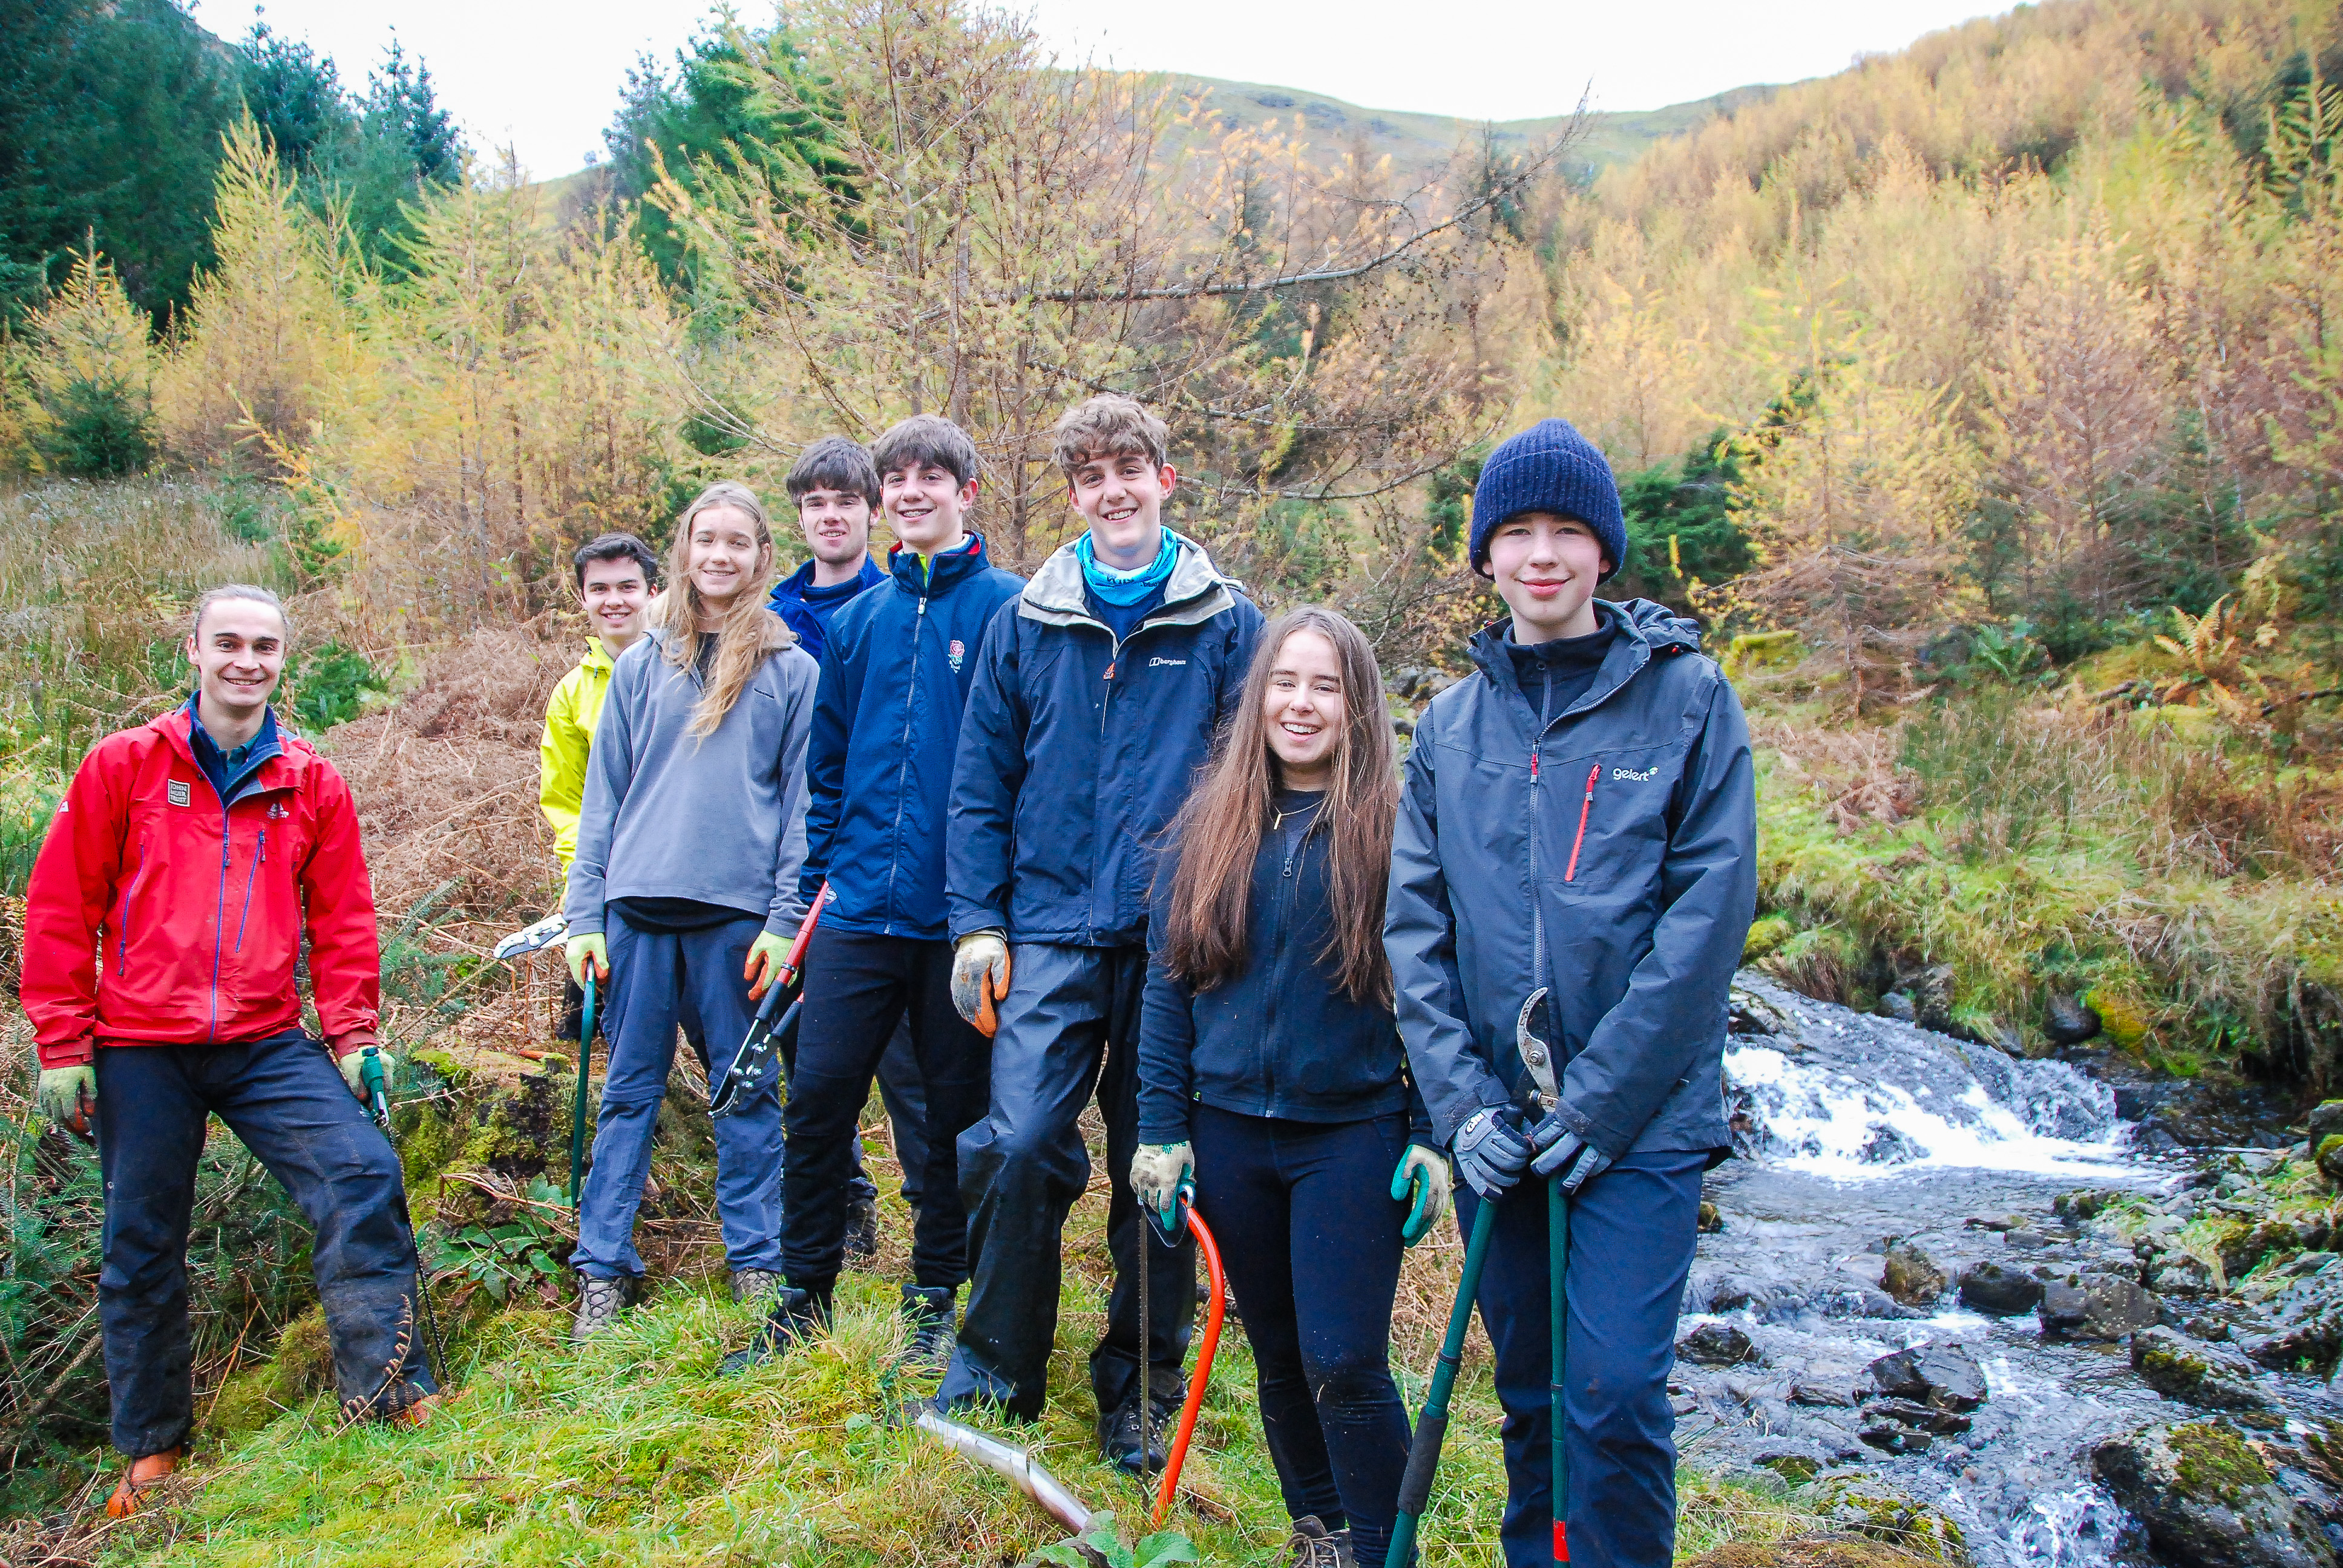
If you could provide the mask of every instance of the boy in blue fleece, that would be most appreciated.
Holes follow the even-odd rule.
[[[985,1111],[987,1041],[952,1007],[944,895],[944,817],[963,703],[996,610],[1017,594],[1023,579],[990,566],[982,538],[963,526],[978,491],[978,453],[967,434],[950,421],[932,415],[906,419],[881,437],[871,457],[896,543],[890,578],[837,611],[824,658],[806,760],[810,798],[801,892],[810,900],[827,881],[830,894],[807,954],[805,1000],[787,1108],[782,1289],[760,1342],[734,1359],[735,1368],[784,1348],[828,1321],[840,1267],[859,1116],[890,1034],[906,1011],[930,1119],[927,1160],[915,1218],[912,1275],[902,1294],[913,1362],[940,1364],[954,1329],[956,1291],[967,1274],[967,1227],[958,1180],[956,1137]]]
[[[960,1167],[976,1269],[957,1350],[938,1397],[943,1407],[990,1401],[1029,1421],[1040,1415],[1057,1312],[1062,1226],[1091,1171],[1078,1118],[1095,1089],[1106,1125],[1110,1170],[1127,1171],[1138,1141],[1136,1055],[1155,848],[1239,697],[1263,617],[1195,544],[1162,526],[1161,508],[1176,484],[1164,424],[1131,398],[1106,394],[1071,409],[1057,426],[1054,455],[1088,530],[1051,556],[990,628],[963,724],[951,794],[948,873],[955,1002],[965,1018],[995,1018],[990,1114],[962,1136]],[[1090,1360],[1102,1452],[1134,1472],[1163,1463],[1161,1442],[1141,1439],[1182,1396],[1182,1357],[1194,1304],[1192,1249],[1156,1250],[1151,1258],[1148,1344],[1141,1345],[1138,1277],[1142,1221],[1127,1184],[1112,1182],[1108,1236],[1116,1272],[1105,1338]]]

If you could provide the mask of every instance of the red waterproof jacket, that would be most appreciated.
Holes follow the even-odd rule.
[[[324,1032],[337,1056],[374,1041],[379,1007],[379,960],[374,902],[353,801],[342,777],[304,741],[280,732],[281,752],[263,762],[226,807],[193,755],[186,708],[104,739],[85,759],[55,817],[28,885],[20,994],[45,1070],[92,1060],[95,1046],[250,1041],[299,1027],[302,1014],[294,981],[306,912],[313,994]]]

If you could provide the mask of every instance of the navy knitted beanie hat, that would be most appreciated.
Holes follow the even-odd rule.
[[[1474,491],[1468,558],[1474,569],[1486,570],[1491,536],[1501,524],[1522,512],[1540,511],[1577,519],[1591,527],[1611,565],[1604,578],[1615,574],[1626,562],[1627,542],[1621,504],[1614,475],[1604,455],[1565,420],[1548,417],[1499,445],[1485,462]]]

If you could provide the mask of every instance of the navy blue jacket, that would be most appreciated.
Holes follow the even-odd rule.
[[[1053,553],[1012,605],[1002,607],[986,645],[960,735],[950,812],[948,888],[952,937],[987,929],[1005,930],[1013,941],[1103,947],[1142,943],[1157,846],[1239,697],[1262,621],[1261,612],[1190,542],[1167,581],[1164,600],[1121,644],[1086,608],[1081,568],[1071,544]]]
[[[1241,973],[1201,993],[1166,969],[1161,937],[1177,849],[1166,857],[1158,875],[1140,1035],[1140,1140],[1165,1145],[1188,1141],[1190,1101],[1243,1115],[1324,1123],[1361,1121],[1407,1109],[1418,1141],[1433,1146],[1428,1120],[1406,1077],[1406,1064],[1393,1010],[1381,1002],[1358,1002],[1339,988],[1340,961],[1324,956],[1333,932],[1329,907],[1330,839],[1321,809],[1304,833],[1264,831],[1251,878],[1245,964]]]
[[[820,607],[808,601],[805,596],[811,588],[815,563],[809,559],[772,588],[769,606],[798,637],[800,647],[819,662],[826,652],[830,624],[840,608],[870,588],[887,580],[888,575],[865,555],[852,594]]]
[[[1023,579],[990,565],[979,538],[972,548],[935,558],[927,581],[918,556],[899,547],[890,553],[892,576],[837,610],[831,620],[807,751],[809,803],[802,889],[809,900],[828,879],[834,895],[821,923],[850,931],[939,941],[946,936],[944,822],[963,709],[997,611],[1016,596]]]
[[[1731,685],[1698,648],[1696,628],[1659,604],[1635,600],[1604,608],[1621,628],[1591,687],[1563,712],[1542,718],[1517,681],[1502,623],[1477,635],[1470,649],[1479,671],[1433,698],[1417,729],[1404,770],[1385,930],[1411,1069],[1443,1141],[1478,1108],[1523,1102],[1526,1076],[1516,1041],[1516,1020],[1537,987],[1549,992],[1534,1028],[1564,1058],[1560,1113],[1569,1129],[1605,1154],[1728,1148],[1721,1081],[1729,987],[1755,908],[1755,779],[1746,723]]]

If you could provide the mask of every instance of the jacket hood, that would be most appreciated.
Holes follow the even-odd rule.
[[[580,668],[598,671],[606,675],[615,668],[614,661],[599,636],[590,635],[586,639],[586,651],[580,661]]]
[[[1163,604],[1141,624],[1197,624],[1230,608],[1235,602],[1231,583],[1217,571],[1205,550],[1193,540],[1173,534],[1180,555],[1165,585]],[[1020,614],[1024,618],[1054,625],[1100,624],[1087,608],[1084,577],[1073,540],[1052,552],[1021,593]]]

